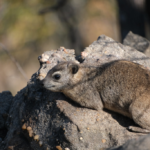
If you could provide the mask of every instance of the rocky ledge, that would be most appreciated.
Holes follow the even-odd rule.
[[[61,47],[57,50],[51,50],[44,53],[39,57],[40,67],[38,71],[32,75],[32,76],[26,87],[21,90],[13,97],[10,92],[4,92],[0,93],[0,149],[21,150],[103,150],[107,149],[112,150],[148,150],[150,146],[150,135],[146,135],[139,133],[130,132],[127,127],[131,125],[137,126],[132,120],[117,113],[106,110],[98,111],[80,107],[70,99],[66,97],[61,93],[57,93],[51,92],[41,87],[39,83],[46,75],[49,70],[62,61],[74,61],[78,63],[84,63],[95,66],[101,64],[114,60],[123,59],[129,60],[140,64],[150,69],[149,41],[141,37],[130,32],[124,40],[123,44],[119,43],[108,37],[103,35],[99,36],[98,39],[83,51],[80,56],[76,57],[73,50]]]

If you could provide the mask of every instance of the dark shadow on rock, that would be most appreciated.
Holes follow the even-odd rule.
[[[118,113],[116,113],[107,109],[104,109],[104,111],[110,114],[111,114],[112,118],[113,118],[122,126],[126,128],[128,128],[130,126],[136,126],[140,127],[136,124],[135,123],[132,119],[131,119]]]

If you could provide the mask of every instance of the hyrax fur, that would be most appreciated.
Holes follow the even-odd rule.
[[[98,110],[105,108],[119,113],[131,118],[139,125],[143,128],[150,130],[150,71],[146,69],[140,65],[135,63],[123,60],[115,61],[103,65],[98,67],[90,66],[86,66],[81,64],[77,64],[72,62],[63,62],[54,67],[52,70],[50,70],[45,78],[42,82],[45,88],[55,92],[62,92],[68,97],[79,104],[84,107],[90,108]]]

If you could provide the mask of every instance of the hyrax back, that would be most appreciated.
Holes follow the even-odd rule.
[[[87,66],[76,64],[72,62],[67,62],[61,63],[48,72],[47,76],[43,81],[44,87],[52,91],[58,92],[62,92],[74,101],[85,107],[95,109],[99,109],[106,108],[122,114],[131,118],[138,124],[143,128],[150,129],[150,71],[146,69],[140,65],[127,61],[119,60],[121,61],[114,61],[103,65],[98,67],[91,66]]]

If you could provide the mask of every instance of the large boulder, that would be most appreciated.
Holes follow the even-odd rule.
[[[48,51],[39,56],[40,68],[31,78],[26,87],[19,92],[17,94],[13,99],[13,101],[10,107],[9,114],[6,122],[8,130],[7,134],[0,146],[1,149],[9,149],[20,150],[18,149],[27,150],[89,150],[96,150],[108,148],[121,145],[130,139],[138,138],[144,134],[138,133],[134,133],[127,130],[127,127],[131,125],[136,126],[133,120],[111,111],[105,110],[98,111],[80,107],[79,105],[75,103],[70,99],[66,97],[61,93],[50,92],[39,85],[39,81],[44,78],[49,70],[62,61],[73,61],[96,66],[113,60],[122,59],[127,59],[145,66],[145,67],[150,68],[150,59],[144,54],[131,47],[123,45],[106,36],[102,35],[93,43],[82,52],[81,56],[77,57],[79,61],[75,60],[74,50],[66,49],[62,47],[57,50]]]

